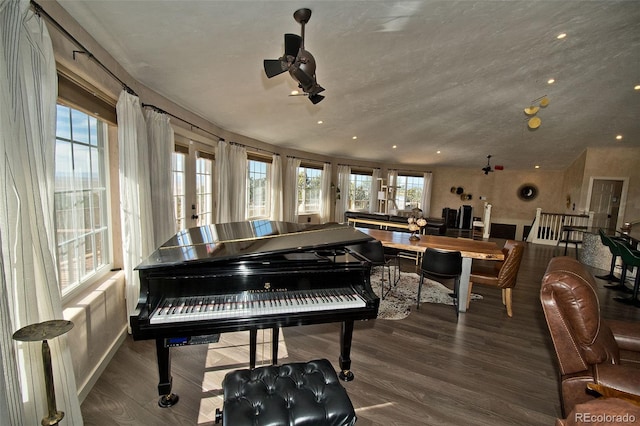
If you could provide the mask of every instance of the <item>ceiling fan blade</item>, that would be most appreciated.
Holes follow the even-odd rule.
[[[296,57],[301,46],[302,42],[302,38],[295,34],[284,34],[284,47],[285,57],[288,56]]]
[[[264,67],[265,73],[268,78],[271,78],[284,72],[287,71],[287,64],[280,59],[272,59],[274,60],[264,59]]]

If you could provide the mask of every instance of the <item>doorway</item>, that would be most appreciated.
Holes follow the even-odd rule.
[[[589,191],[590,193],[588,211],[594,212],[592,228],[601,228],[613,234],[621,222],[624,215],[624,200],[626,199],[627,179],[617,178],[591,178]]]

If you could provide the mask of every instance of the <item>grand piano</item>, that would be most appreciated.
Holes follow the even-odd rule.
[[[260,220],[202,226],[181,231],[160,247],[137,267],[140,280],[140,294],[136,309],[129,318],[134,340],[155,339],[159,374],[159,406],[168,407],[178,402],[178,396],[172,392],[170,348],[185,345],[214,342],[220,333],[248,330],[250,334],[250,367],[255,367],[257,329],[271,328],[274,332],[272,354],[273,362],[277,363],[278,329],[282,327],[333,322],[341,322],[340,378],[347,381],[352,380],[350,353],[354,321],[377,318],[379,299],[370,286],[370,263],[363,248],[375,240],[350,226],[335,224],[316,225]]]

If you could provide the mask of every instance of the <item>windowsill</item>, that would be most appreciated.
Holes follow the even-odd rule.
[[[71,291],[62,297],[62,303],[63,311],[68,308],[76,306],[79,301],[84,299],[103,285],[118,278],[124,273],[121,269],[115,270],[110,270],[105,267],[105,272],[97,274],[88,282]]]

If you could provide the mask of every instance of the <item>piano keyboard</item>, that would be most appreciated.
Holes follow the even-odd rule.
[[[361,308],[366,307],[366,302],[360,295],[351,288],[329,288],[331,289],[262,292],[243,292],[238,294],[224,295],[168,298],[157,307],[149,318],[150,324],[160,324],[176,322],[196,321],[272,315],[279,314]]]

